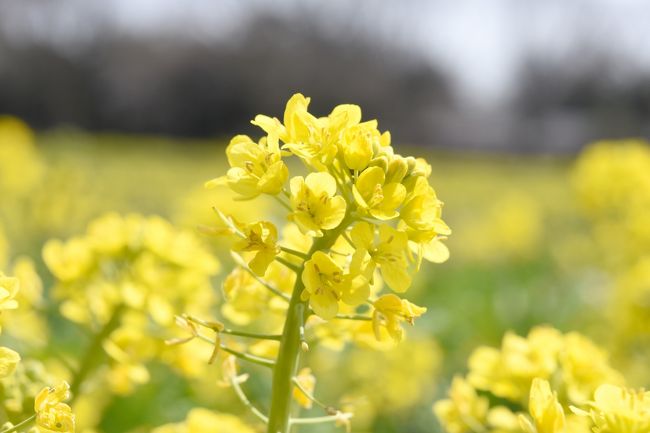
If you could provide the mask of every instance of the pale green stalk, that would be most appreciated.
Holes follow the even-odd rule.
[[[288,309],[277,360],[273,370],[273,377],[271,403],[267,433],[289,433],[290,423],[293,383],[293,378],[297,372],[301,346],[300,330],[309,312],[306,302],[301,300],[301,295],[304,289],[304,285],[302,281],[302,274],[304,266],[298,266],[296,270],[296,279]],[[324,233],[324,236],[315,240],[306,257],[311,257],[315,252],[328,250],[351,222],[349,213],[336,229]]]

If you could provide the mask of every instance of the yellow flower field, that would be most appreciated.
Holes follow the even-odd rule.
[[[288,100],[285,111],[255,116],[250,135],[199,141],[130,135],[95,134],[62,129],[36,134],[18,118],[0,117],[0,393],[0,431],[197,433],[350,431],[361,433],[445,432],[452,433],[648,433],[650,426],[650,318],[650,143],[637,139],[590,143],[577,157],[451,154],[402,143],[354,104],[340,105],[325,114],[311,112],[310,99],[298,93]]]

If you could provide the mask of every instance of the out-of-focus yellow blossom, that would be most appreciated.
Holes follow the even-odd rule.
[[[618,385],[623,384],[624,380],[621,374],[609,365],[608,354],[584,336],[576,332],[570,332],[564,336],[563,347],[559,354],[559,365],[569,401],[576,403],[581,403],[592,398],[596,389],[603,383]]]
[[[59,281],[54,289],[54,296],[62,301],[59,309],[66,318],[89,327],[97,332],[105,326],[113,326],[118,329],[103,343],[113,362],[107,376],[115,392],[126,393],[133,389],[132,385],[146,382],[149,373],[143,364],[147,361],[163,354],[159,351],[143,354],[153,345],[163,346],[162,338],[154,337],[173,327],[174,315],[184,312],[195,315],[206,314],[215,303],[215,296],[210,279],[219,270],[219,264],[192,232],[176,229],[162,218],[127,215],[107,214],[91,223],[85,235],[66,241],[51,241],[45,246],[43,255],[47,265]],[[162,360],[174,365],[185,364],[172,359],[167,352]],[[177,351],[179,357],[188,356],[181,351]]]
[[[618,328],[621,334],[627,334],[629,338],[637,338],[650,335],[650,304],[648,300],[650,296],[650,254],[639,258],[630,268],[620,275],[611,296],[612,306],[613,325]]]
[[[187,193],[175,198],[174,212],[171,221],[183,228],[195,229],[197,227],[211,227],[226,228],[222,221],[214,218],[215,214],[214,209],[222,209],[235,220],[242,221],[250,221],[264,219],[274,214],[273,197],[266,195],[258,196],[254,201],[246,201],[238,200],[238,195],[226,186],[218,186],[208,189],[202,184],[199,186],[195,186]],[[228,250],[231,245],[216,243],[212,245],[220,252]]]
[[[12,374],[3,378],[0,382],[3,398],[2,404],[4,411],[11,420],[22,420],[33,414],[33,410],[32,405],[35,397],[48,383],[52,383],[54,379],[46,370],[42,362],[31,359],[24,359],[18,364]]]
[[[479,396],[474,388],[466,380],[459,376],[455,376],[448,394],[448,398],[439,401],[435,403],[433,408],[434,412],[447,432],[452,433],[463,433],[482,430],[487,421],[489,402],[487,398]]]
[[[346,201],[342,196],[336,195],[337,186],[334,177],[327,173],[311,173],[305,178],[299,176],[292,178],[290,182],[292,213],[288,216],[300,228],[302,232],[310,236],[319,237],[323,235],[323,230],[330,230],[336,228],[344,218],[346,211]]]
[[[408,238],[405,232],[399,231],[386,224],[379,226],[378,239],[375,238],[375,227],[363,221],[355,225],[350,234],[353,244],[357,249],[355,254],[363,256],[367,253],[370,257],[373,265],[379,266],[383,279],[389,287],[398,292],[405,292],[411,284],[411,277],[408,272],[408,264],[406,256],[408,249]]]
[[[647,141],[639,139],[604,141],[594,143],[585,149],[578,159],[573,172],[573,183],[586,217],[593,222],[593,234],[605,263],[617,267],[627,263],[650,250],[650,228],[647,223],[647,216],[650,212],[650,145]]]
[[[0,194],[4,197],[23,196],[31,190],[39,182],[43,175],[44,168],[34,144],[33,134],[29,127],[19,119],[9,116],[0,116]]]
[[[263,314],[268,307],[269,297],[269,291],[248,272],[237,266],[226,278],[223,283],[223,289],[227,302],[223,304],[221,310],[225,317],[236,325],[246,325],[256,318]]]
[[[134,389],[134,387],[148,382],[150,378],[149,372],[144,363],[156,355],[156,345],[146,333],[141,318],[132,314],[126,319],[124,325],[111,333],[110,337],[103,341],[103,348],[112,360],[107,378],[109,384],[113,392],[122,395],[130,394]]]
[[[35,398],[34,407],[36,414],[36,424],[39,429],[48,432],[74,433],[75,429],[75,417],[70,406],[63,402],[70,398],[69,385],[65,382],[63,382],[55,387],[47,387],[40,391]]]
[[[188,414],[186,420],[180,423],[176,423],[160,426],[152,430],[152,433],[249,433],[256,433],[257,431],[239,418],[233,415],[228,414],[216,413],[210,410],[202,408],[194,408]]]
[[[378,340],[381,340],[381,334],[380,327],[385,327],[392,338],[396,341],[401,341],[403,337],[403,330],[401,326],[402,321],[413,325],[415,318],[419,317],[426,312],[426,308],[418,306],[393,294],[387,294],[378,298],[373,304],[374,308],[373,315],[373,329]]]
[[[56,296],[63,300],[62,311],[69,319],[83,323],[104,322],[108,321],[114,309],[121,304],[148,313],[155,322],[162,324],[172,324],[176,308],[192,313],[192,309],[202,312],[214,302],[209,278],[217,272],[219,264],[191,232],[177,230],[161,218],[130,215],[124,217],[114,214],[109,214],[90,224],[86,237],[73,238],[65,243],[57,240],[51,241],[45,245],[43,254],[45,262],[59,281],[55,291]]]
[[[0,222],[0,268],[5,268],[8,262],[9,258],[9,245],[2,225]]]
[[[557,396],[551,389],[549,382],[543,379],[535,378],[532,383],[529,400],[529,411],[533,421],[532,423],[524,415],[520,416],[521,426],[527,433],[560,433],[564,432],[565,426],[565,418],[564,411],[561,405],[558,401]]]
[[[354,425],[361,431],[370,431],[366,424],[379,414],[399,413],[415,406],[428,399],[432,399],[442,360],[441,350],[434,340],[410,338],[397,345],[392,345],[378,354],[375,348],[370,349],[354,348],[345,360],[347,381],[341,383],[349,397],[358,400],[366,400],[370,405],[352,410],[355,414]],[[339,367],[334,366],[331,382],[324,378],[319,383],[340,382],[342,373]]]
[[[261,276],[265,274],[268,267],[274,260],[276,256],[280,251],[277,245],[278,236],[276,227],[271,223],[267,221],[260,221],[254,223],[245,225],[241,227],[241,231],[243,238],[238,240],[233,246],[233,250],[243,252],[255,252],[254,257],[248,263],[249,267],[257,274]]]
[[[594,433],[644,433],[650,431],[650,392],[623,388],[608,384],[604,384],[597,389],[594,396],[594,401],[590,403],[591,408],[588,412],[574,409],[578,414],[590,417],[595,426],[593,429]]]
[[[212,180],[206,184],[209,188],[224,183],[244,199],[252,199],[263,193],[273,195],[278,194],[282,189],[288,177],[288,170],[281,158],[281,154],[276,136],[263,137],[258,144],[254,142],[247,136],[239,135],[232,139],[226,151],[229,163],[231,167],[228,171],[226,176]]]
[[[395,182],[386,183],[386,175],[383,169],[377,166],[368,168],[362,172],[353,187],[354,196],[359,210],[381,220],[387,220],[395,218],[400,215],[396,209],[401,205],[406,196],[406,188],[401,183]]]
[[[370,292],[369,284],[366,278],[362,275],[345,274],[330,256],[318,250],[306,263],[301,277],[305,288],[302,294],[302,300],[309,300],[309,304],[317,315],[325,319],[331,319],[338,313],[340,301],[352,306],[359,305],[366,300]]]
[[[17,278],[5,276],[1,271],[0,273],[0,313],[4,310],[12,310],[18,308],[18,303],[15,299],[19,289],[19,281]],[[0,379],[5,378],[13,373],[21,359],[20,355],[16,352],[6,347],[0,347]]]
[[[0,311],[5,310],[12,310],[18,308],[18,303],[15,299],[19,289],[19,282],[18,278],[5,276],[4,274],[0,273]]]
[[[563,344],[562,334],[553,328],[545,327],[540,327],[532,329],[526,339],[509,332],[503,338],[501,350],[489,347],[480,347],[473,352],[468,361],[469,369],[468,379],[472,385],[479,389],[487,390],[500,397],[520,401],[527,399],[530,386],[534,378],[538,377],[548,379],[558,366],[558,356]]]
[[[563,335],[557,330],[547,327],[538,327],[531,330],[527,338],[523,338],[511,333],[504,335],[501,350],[485,347],[478,348],[470,357],[469,362],[470,371],[468,377],[471,383],[477,388],[487,390],[500,397],[518,401],[526,398],[533,379],[538,378],[549,380],[557,375],[562,375],[562,384],[561,391],[565,393],[570,403],[580,403],[590,398],[598,385],[604,383],[622,383],[622,377],[609,365],[607,354],[584,336],[574,332]]]
[[[466,218],[464,229],[455,236],[453,248],[466,259],[490,263],[508,260],[528,259],[538,252],[544,233],[544,207],[528,193],[512,188],[495,198],[480,211],[473,210]],[[463,245],[471,245],[471,248],[463,248]]]
[[[87,241],[81,238],[73,238],[65,242],[57,240],[52,240],[47,243],[43,250],[43,258],[51,271],[60,281],[70,281],[80,278],[87,272],[92,265],[92,254],[91,247]]]
[[[312,373],[310,368],[307,367],[300,370],[300,371],[296,377],[297,382],[300,384],[300,388],[294,385],[293,393],[293,397],[302,408],[311,409],[313,405],[312,397],[316,383],[316,378]],[[308,396],[303,390],[309,393]]]
[[[519,416],[520,428],[510,422],[516,418],[512,410],[508,416],[494,416],[495,407],[490,407],[487,421],[476,430],[503,433],[519,433],[523,430],[527,433],[590,433],[592,424],[585,418],[571,413],[566,415],[569,408],[575,406],[581,407],[593,399],[598,387],[605,383],[621,383],[623,379],[620,374],[609,366],[606,353],[582,335],[572,332],[564,335],[550,327],[538,327],[532,329],[526,339],[510,333],[505,335],[500,350],[480,346],[470,357],[469,364],[468,383],[478,390],[489,393],[498,399],[504,399],[513,411],[518,409],[531,415],[532,421],[526,416]],[[556,392],[551,392],[551,383]]]
[[[21,359],[20,355],[16,352],[6,347],[0,347],[0,379],[5,378],[13,373]]]
[[[18,307],[6,313],[2,323],[8,334],[21,341],[40,346],[47,344],[49,333],[48,325],[40,309],[44,307],[42,282],[31,259],[26,257],[20,257],[14,261],[11,272],[20,283],[20,289],[15,298],[18,303]]]

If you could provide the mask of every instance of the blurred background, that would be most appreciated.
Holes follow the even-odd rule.
[[[646,32],[650,5],[643,0],[554,0],[544,1],[498,0],[381,2],[362,1],[238,1],[108,0],[96,3],[79,0],[1,0],[0,15],[0,111],[18,115],[39,130],[66,125],[94,131],[117,131],[190,137],[224,136],[250,128],[248,121],[258,112],[278,113],[288,96],[298,90],[313,97],[316,110],[323,111],[337,103],[354,101],[364,107],[368,117],[378,118],[400,141],[446,149],[530,152],[574,152],[593,138],[648,135],[650,50]]]
[[[30,256],[47,292],[55,284],[40,255],[46,240],[80,235],[91,220],[109,211],[160,215],[183,229],[216,222],[211,206],[230,209],[242,219],[269,218],[281,224],[280,211],[270,202],[236,203],[228,191],[204,191],[203,183],[225,171],[224,147],[234,133],[260,134],[249,122],[258,113],[281,117],[287,97],[298,91],[312,98],[311,111],[323,116],[339,103],[359,103],[366,119],[377,118],[381,130],[391,130],[394,147],[403,155],[423,156],[433,165],[432,183],[445,205],[443,217],[454,231],[448,242],[452,258],[444,265],[426,266],[419,274],[408,299],[429,309],[398,350],[381,353],[353,346],[340,353],[324,347],[314,349],[311,362],[323,400],[355,405],[354,432],[397,433],[441,432],[430,406],[447,391],[452,375],[465,372],[467,356],[479,345],[497,346],[508,329],[523,335],[535,325],[550,324],[564,331],[579,330],[610,350],[615,366],[625,371],[634,386],[650,386],[647,364],[650,355],[650,260],[639,259],[650,252],[650,145],[650,73],[649,2],[642,0],[603,0],[331,1],[102,0],[0,0],[0,114],[12,116],[0,118],[0,268],[9,269],[19,256]],[[216,389],[216,378],[187,378],[163,365],[153,365],[151,379],[126,395],[103,396],[99,405],[76,409],[84,432],[148,432],[152,427],[182,420],[190,408],[201,406],[251,419],[229,390]],[[21,353],[41,356],[56,344],[75,354],[72,337],[63,335],[55,311],[45,309],[53,337],[40,345],[24,345]],[[265,373],[254,371],[249,390],[253,401],[263,408],[269,391]],[[217,292],[233,264],[224,249],[207,238],[206,243],[221,259],[222,271],[212,281]]]

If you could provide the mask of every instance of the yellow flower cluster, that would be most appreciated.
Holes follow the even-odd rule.
[[[240,418],[229,414],[216,413],[211,410],[200,408],[194,408],[188,414],[186,420],[180,423],[167,424],[153,429],[150,433],[253,433],[258,431],[244,422]]]
[[[32,396],[34,385],[38,386],[38,379],[44,377],[45,373],[38,363],[28,362],[28,366],[21,366],[19,374],[15,374],[21,359],[19,354],[5,347],[0,347],[0,378],[2,382],[3,407],[6,414],[21,415],[23,411],[24,398]],[[70,397],[68,384],[63,382],[57,387],[53,388],[45,387],[34,396],[34,407],[36,426],[37,431],[71,433],[75,432],[75,423],[73,411],[64,401]],[[18,303],[16,299],[19,289],[20,282],[18,278],[6,276],[0,272],[0,312],[7,310],[14,310],[18,308]],[[11,422],[7,427],[12,428]]]
[[[135,214],[124,216],[112,213],[91,222],[85,234],[65,241],[51,240],[44,246],[43,255],[46,264],[57,280],[53,295],[61,301],[60,311],[68,319],[90,327],[98,334],[107,333],[101,344],[113,363],[107,380],[114,391],[122,394],[130,392],[135,384],[146,382],[150,376],[143,363],[163,354],[162,338],[152,338],[152,333],[173,327],[175,314],[186,312],[192,314],[206,314],[216,301],[210,278],[219,270],[219,263],[203,245],[193,232],[175,229],[171,224],[159,217],[145,217]],[[192,366],[165,353],[165,361],[190,372]],[[173,351],[178,356],[190,356],[182,351]]]
[[[640,139],[597,142],[587,147],[579,157],[573,172],[573,178],[578,198],[589,221],[594,253],[602,269],[609,272],[612,283],[608,285],[608,296],[604,298],[603,310],[613,332],[614,355],[625,368],[632,382],[647,383],[650,334],[648,323],[650,311],[647,300],[650,292],[650,226],[647,219],[650,214],[650,143]]]
[[[371,287],[380,276],[393,291],[403,293],[411,286],[412,267],[418,269],[423,258],[433,262],[445,262],[449,253],[442,241],[451,231],[441,218],[442,204],[428,181],[432,168],[422,159],[397,155],[390,145],[390,133],[378,131],[376,121],[361,121],[361,109],[355,105],[339,105],[328,116],[316,117],[308,111],[310,99],[296,93],[287,103],[283,121],[259,114],[252,123],[267,133],[258,143],[246,136],[239,135],[232,139],[226,151],[230,167],[226,175],[208,182],[208,186],[227,185],[245,201],[265,193],[281,202],[288,210],[287,218],[297,227],[305,238],[298,247],[289,248],[291,240],[287,235],[281,242],[276,228],[270,220],[244,224],[224,215],[230,234],[238,238],[232,249],[246,257],[249,268],[259,277],[272,277],[271,264],[276,260],[300,267],[301,298],[321,318],[328,320],[345,310],[353,309],[367,302],[374,303],[376,327],[386,326],[394,339],[401,339],[400,322],[411,322],[424,311],[394,295],[388,298],[371,299]],[[296,156],[307,169],[306,175],[291,176],[286,158]],[[262,294],[263,290],[238,270],[226,287],[245,278],[257,288],[236,293]],[[254,311],[261,304],[254,303]]]
[[[650,249],[650,228],[646,221],[650,211],[650,143],[643,140],[600,141],[591,145],[580,155],[573,172],[573,181],[579,200],[586,215],[593,223],[594,236],[606,259],[612,264],[616,265],[628,263],[641,254],[647,254]]]
[[[30,128],[19,119],[8,116],[0,116],[0,193],[3,199],[22,196],[28,192],[36,185],[43,175],[44,167],[35,148],[33,134]]]
[[[36,415],[36,425],[40,431],[49,432],[74,433],[75,429],[75,417],[70,406],[64,402],[70,398],[69,385],[65,382],[63,382],[55,387],[47,387],[43,389],[36,395],[34,403],[34,408]]]
[[[592,400],[602,384],[621,385],[623,377],[609,365],[606,353],[585,337],[575,332],[564,334],[550,327],[538,327],[531,330],[526,338],[510,333],[505,335],[500,349],[489,347],[478,347],[469,358],[469,371],[466,378],[456,377],[452,384],[448,398],[437,402],[434,406],[434,412],[447,431],[451,433],[462,433],[476,431],[507,432],[549,433],[580,433],[589,431],[589,422],[577,415],[564,415],[570,405],[583,406]],[[507,402],[507,406],[490,406],[488,394]],[[512,410],[513,406],[530,413],[532,422],[526,417],[518,417]],[[552,393],[549,381],[558,392]]]
[[[0,272],[0,313],[6,310],[12,310],[18,308],[18,303],[15,299],[19,289],[19,280],[14,277],[9,277]],[[12,374],[21,358],[18,353],[6,347],[0,347],[0,379],[8,376]]]
[[[443,353],[436,342],[428,339],[410,338],[395,346],[386,348],[378,355],[374,348],[355,348],[343,359],[346,366],[345,374],[338,370],[333,371],[333,376],[342,382],[347,397],[343,400],[348,400],[355,415],[355,426],[362,431],[366,431],[363,427],[366,423],[371,424],[374,419],[381,414],[404,413],[421,403],[431,399],[443,361]]]

